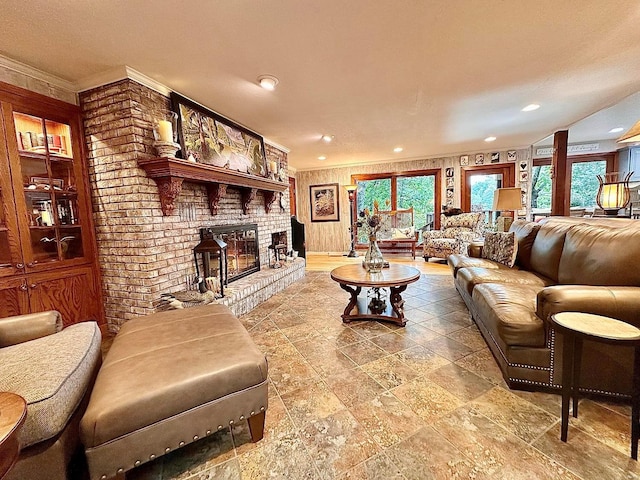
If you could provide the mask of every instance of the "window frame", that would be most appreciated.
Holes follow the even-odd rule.
[[[391,201],[390,210],[397,210],[397,182],[398,178],[414,177],[421,176],[434,176],[434,228],[439,230],[440,224],[440,217],[438,214],[441,210],[441,184],[442,168],[430,169],[409,171],[366,174],[355,174],[351,175],[351,183],[356,185],[358,181],[376,180],[381,179],[391,179]],[[357,210],[357,189],[354,195],[353,209]],[[355,211],[354,218],[357,218],[359,212]]]
[[[571,197],[571,184],[573,164],[576,163],[580,163],[600,161],[606,161],[606,168],[605,170],[607,174],[616,172],[618,167],[618,157],[617,152],[606,152],[604,153],[599,153],[567,156],[568,167],[567,178],[567,183],[565,195],[569,195],[569,201]],[[551,157],[533,159],[532,167],[551,165],[552,161]]]

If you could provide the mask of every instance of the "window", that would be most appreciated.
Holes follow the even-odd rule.
[[[590,212],[597,207],[596,198],[599,185],[596,175],[603,175],[613,168],[613,154],[608,155],[578,156],[569,158],[571,179],[570,206],[573,210],[585,209]],[[551,184],[552,186],[550,159],[535,160],[532,171],[531,198],[531,205],[534,215],[537,210],[543,214],[550,211],[551,207]]]
[[[570,207],[581,207],[592,208],[597,207],[596,198],[599,187],[598,175],[604,176],[606,172],[606,161],[597,161],[576,163],[572,165],[571,176],[571,186]]]
[[[413,206],[414,210],[414,223],[417,229],[433,221],[433,215],[435,211],[435,175],[420,175],[422,176],[400,177],[397,180],[397,192],[396,201],[397,209],[408,209]]]
[[[532,170],[531,205],[532,209],[541,209],[550,210],[551,206],[551,184],[550,165],[535,165]]]
[[[502,187],[502,175],[498,174],[481,174],[470,177],[471,199],[471,211],[493,211],[493,201],[495,190]]]
[[[366,208],[373,209],[374,200],[378,202],[380,210],[414,209],[414,224],[416,228],[421,228],[426,225],[433,227],[434,220],[439,221],[434,214],[440,207],[439,193],[440,189],[440,170],[429,170],[400,174],[353,175],[352,181],[359,186],[356,192],[356,214]],[[367,238],[358,231],[358,243],[367,243]]]

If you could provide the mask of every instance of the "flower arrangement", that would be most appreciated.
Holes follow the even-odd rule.
[[[370,238],[375,237],[380,228],[382,223],[382,219],[378,212],[379,210],[379,203],[374,199],[373,206],[373,213],[367,208],[359,212],[359,217],[361,220],[357,222],[358,228],[362,228],[367,233]]]

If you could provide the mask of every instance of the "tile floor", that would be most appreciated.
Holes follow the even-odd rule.
[[[265,438],[256,444],[250,442],[246,424],[217,434],[127,473],[127,480],[267,479],[271,478],[308,479],[624,479],[640,478],[640,466],[629,458],[629,407],[582,399],[580,419],[571,419],[568,444],[560,442],[560,398],[556,395],[509,391],[495,362],[453,286],[449,273],[441,270],[439,274],[425,275],[405,291],[407,326],[403,328],[376,322],[359,322],[344,326],[339,319],[348,297],[325,272],[308,272],[305,278],[240,319],[269,360],[270,395]]]

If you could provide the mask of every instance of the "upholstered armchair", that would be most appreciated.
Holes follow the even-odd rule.
[[[64,328],[60,314],[55,311],[0,318],[0,391],[12,392],[23,397],[27,404],[27,417],[19,433],[19,442],[22,448],[17,462],[6,478],[8,480],[63,479],[72,477],[68,469],[71,458],[79,446],[79,421],[86,408],[90,391],[101,362],[101,334],[96,322],[84,322]]]
[[[449,216],[441,215],[440,230],[423,231],[423,256],[426,262],[431,257],[446,259],[450,255],[456,253],[466,253],[469,244],[473,240],[482,236],[484,229],[484,212],[472,212]]]

